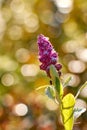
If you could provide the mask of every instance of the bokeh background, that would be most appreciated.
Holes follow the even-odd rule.
[[[37,38],[38,34],[43,34],[49,38],[55,49],[59,55],[59,62],[63,65],[62,72],[62,76],[65,81],[69,75],[72,78],[65,90],[65,93],[71,92],[75,95],[80,86],[87,80],[87,0],[0,0],[0,130],[64,130],[62,125],[61,118],[59,112],[58,107],[52,100],[48,99],[45,95],[43,90],[37,92],[36,88],[43,85],[49,84],[49,79],[44,72],[39,69],[38,52],[37,42]],[[82,115],[74,125],[74,130],[87,130],[87,112],[82,114]],[[83,108],[87,108],[87,87],[85,87],[80,94],[76,102],[76,106]]]

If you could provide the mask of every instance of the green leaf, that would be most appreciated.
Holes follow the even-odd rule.
[[[37,88],[36,89],[37,92],[43,95],[45,95],[44,90],[45,92],[45,89],[50,85],[44,85],[42,86],[41,86]]]
[[[56,70],[55,66],[53,65],[51,65],[50,68],[50,74],[52,79],[53,85],[54,85],[58,95],[58,100],[62,98],[63,94],[63,86],[59,78],[58,73]]]
[[[61,82],[58,77],[55,77],[55,88],[60,98],[61,99],[62,99],[63,93],[63,87]]]
[[[70,75],[65,81],[63,84],[64,89],[69,83],[72,78]]]
[[[86,111],[86,108],[74,108],[74,120],[75,120],[80,116],[82,116],[80,115]]]
[[[84,87],[86,87],[87,83],[87,80],[80,88],[77,93],[75,97],[75,99],[76,99]]]
[[[50,65],[50,73],[52,77],[54,76],[55,77],[56,76],[57,78],[58,74],[54,65]]]
[[[74,111],[75,99],[73,95],[69,93],[70,94],[68,94],[63,98],[62,103],[61,111],[62,113],[63,121],[65,129],[66,130],[72,130],[74,122],[74,117],[73,113]]]
[[[49,86],[45,89],[45,93],[49,98],[54,99],[55,99],[56,95],[56,93],[54,87],[55,86]]]
[[[44,89],[50,85],[44,85],[42,86],[41,86],[35,89],[38,90],[36,91],[43,89]]]
[[[54,65],[50,65],[50,75],[53,82],[55,85],[55,81],[54,83],[55,80],[55,77],[58,77],[58,71],[57,73],[56,69]]]

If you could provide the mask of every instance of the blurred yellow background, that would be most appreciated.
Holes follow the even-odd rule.
[[[49,38],[55,49],[59,55],[59,62],[63,65],[62,72],[62,76],[65,81],[67,77],[71,75],[72,79],[69,83],[68,87],[66,88],[65,93],[71,92],[75,95],[78,89],[87,79],[87,0],[0,0],[0,130],[64,130],[62,124],[60,115],[58,110],[58,106],[51,100],[46,97],[43,90],[36,92],[36,88],[42,85],[49,84],[49,79],[44,72],[39,69],[38,52],[37,41],[37,37],[39,34],[43,34]],[[77,107],[78,106],[87,108],[87,87],[85,87],[80,94],[76,102]],[[74,126],[74,130],[87,130],[87,112],[85,112],[79,120],[81,122]]]

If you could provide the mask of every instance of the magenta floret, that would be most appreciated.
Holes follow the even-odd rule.
[[[58,63],[57,64],[58,58],[58,54],[54,49],[52,45],[49,40],[50,39],[44,36],[45,35],[40,34],[38,37],[37,44],[38,42],[39,54],[39,59],[42,64],[40,65],[40,69],[45,70],[48,76],[50,77],[49,70],[50,65],[54,65],[56,69],[58,71],[59,77],[61,74],[60,70],[62,67],[62,65]]]

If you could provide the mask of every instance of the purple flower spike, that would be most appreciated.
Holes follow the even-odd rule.
[[[48,76],[50,77],[49,69],[50,65],[54,65],[57,71],[58,71],[59,77],[61,74],[60,70],[62,67],[62,65],[57,63],[58,58],[58,54],[54,49],[49,40],[49,38],[45,37],[45,36],[41,34],[38,36],[38,40],[37,43],[38,41],[39,55],[39,59],[42,64],[40,65],[40,69],[45,70]]]

